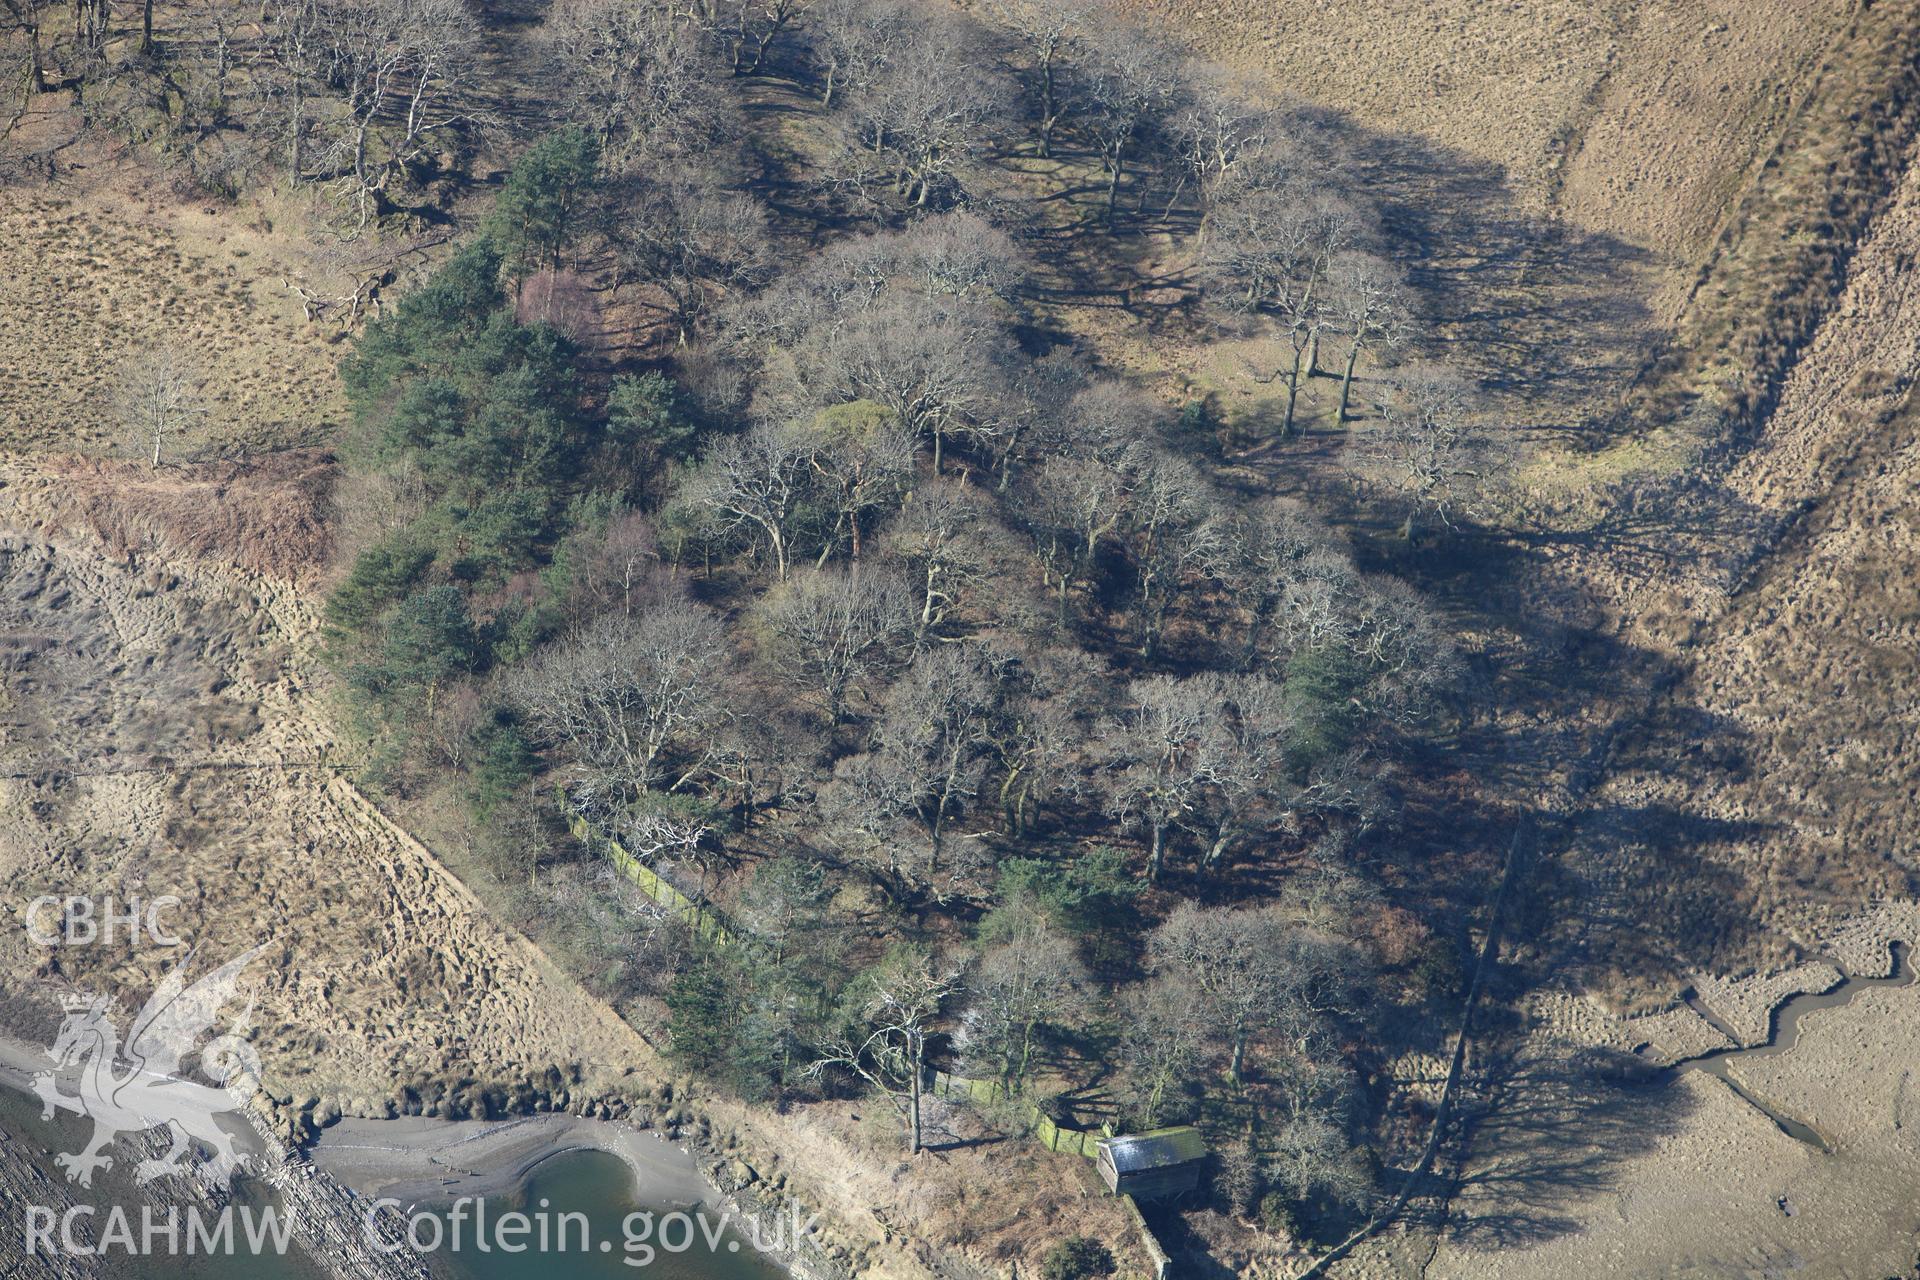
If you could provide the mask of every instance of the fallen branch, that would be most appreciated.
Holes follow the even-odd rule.
[[[381,286],[391,282],[394,272],[391,266],[360,281],[350,293],[335,295],[323,294],[282,276],[282,285],[300,299],[305,319],[312,323],[336,308],[345,307],[348,311],[343,327],[351,329],[357,322],[364,305],[377,315],[380,306],[378,292]]]
[[[450,233],[428,240],[412,242],[392,253],[378,267],[361,269],[364,273],[348,271],[348,278],[357,281],[350,292],[335,294],[324,293],[286,276],[281,277],[282,286],[299,299],[306,319],[316,321],[335,309],[346,308],[344,328],[351,329],[359,322],[363,309],[374,315],[380,314],[383,307],[381,290],[397,281],[402,261],[410,255],[425,252],[451,239]]]

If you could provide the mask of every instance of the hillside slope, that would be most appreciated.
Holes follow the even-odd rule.
[[[1708,250],[1723,218],[1817,70],[1825,47],[1845,26],[1851,6],[1799,3],[1792,0],[1585,4],[1548,0],[1499,6],[1402,0],[1372,5],[1256,3],[1226,6],[1205,0],[1139,0],[1208,55],[1268,76],[1273,84],[1381,134],[1398,135],[1481,166],[1510,188],[1524,210],[1647,250],[1642,282],[1658,319],[1669,322],[1682,306],[1692,269]]]

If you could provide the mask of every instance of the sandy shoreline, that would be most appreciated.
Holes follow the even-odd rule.
[[[516,1190],[538,1165],[572,1150],[599,1150],[619,1157],[632,1170],[635,1197],[648,1204],[683,1205],[714,1202],[717,1194],[701,1175],[692,1155],[658,1136],[622,1124],[559,1114],[545,1114],[497,1121],[446,1121],[414,1116],[387,1120],[345,1118],[326,1128],[308,1152],[316,1166],[362,1195],[392,1197],[410,1203],[504,1194]]]
[[[24,1091],[30,1091],[33,1076],[50,1068],[54,1064],[43,1049],[0,1031],[0,1083]]]

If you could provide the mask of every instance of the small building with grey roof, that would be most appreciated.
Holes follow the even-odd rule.
[[[1202,1134],[1193,1126],[1177,1126],[1136,1134],[1116,1136],[1098,1142],[1096,1161],[1102,1179],[1112,1192],[1145,1200],[1166,1199],[1197,1187],[1208,1149]]]

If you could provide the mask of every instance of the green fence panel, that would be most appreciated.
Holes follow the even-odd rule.
[[[583,816],[573,813],[568,820],[568,827],[575,837],[590,847],[602,846],[615,867],[653,901],[674,916],[683,920],[700,938],[720,947],[732,946],[737,937],[718,919],[716,914],[674,886],[642,863],[615,838],[599,836]]]

